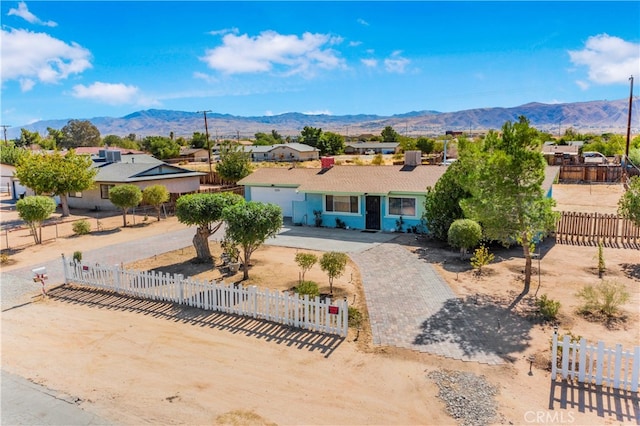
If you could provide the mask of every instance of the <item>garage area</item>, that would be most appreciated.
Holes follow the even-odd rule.
[[[293,201],[303,201],[305,197],[304,193],[298,193],[295,188],[271,187],[250,187],[250,200],[254,201],[277,204],[282,208],[284,218],[285,217],[292,217],[293,213]]]

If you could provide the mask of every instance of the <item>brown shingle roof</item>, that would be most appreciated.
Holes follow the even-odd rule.
[[[446,170],[446,167],[421,165],[416,167],[398,166],[335,166],[327,170],[303,168],[293,168],[289,169],[277,168],[259,168],[250,175],[238,182],[242,185],[259,186],[282,186],[297,187],[299,191],[318,193],[354,193],[387,194],[391,192],[404,193],[424,192],[428,186],[434,186],[437,181]]]

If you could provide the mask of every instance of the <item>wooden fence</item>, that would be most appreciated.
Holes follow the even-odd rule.
[[[561,165],[558,180],[563,183],[580,182],[600,182],[604,183],[621,182],[623,175],[623,167],[619,164],[577,164],[573,165]],[[632,176],[639,175],[640,171],[635,168],[629,168],[626,173]]]
[[[561,216],[556,226],[556,242],[564,244],[592,245],[596,245],[601,241],[604,245],[613,246],[636,246],[640,245],[640,227],[635,225],[629,220],[614,214],[567,212],[561,212]]]
[[[621,344],[617,344],[615,349],[605,348],[604,342],[600,341],[597,345],[589,345],[584,337],[578,342],[570,342],[570,335],[565,335],[562,341],[558,341],[558,334],[554,332],[552,350],[552,380],[556,379],[559,373],[564,380],[570,379],[583,383],[593,383],[618,389],[627,389],[634,393],[638,391],[640,371],[640,346],[635,346],[633,351],[624,351]],[[561,358],[558,363],[558,354]]]
[[[180,304],[207,310],[218,311],[271,321],[290,326],[346,337],[348,328],[348,305],[346,300],[337,300],[303,297],[296,294],[283,293],[276,290],[259,289],[255,286],[244,287],[211,282],[186,279],[180,274],[173,275],[146,271],[127,270],[116,266],[89,265],[67,260],[63,257],[65,284],[70,282],[95,287],[133,297]]]

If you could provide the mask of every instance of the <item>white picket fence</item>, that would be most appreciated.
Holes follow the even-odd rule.
[[[564,380],[569,379],[584,383],[593,383],[619,389],[627,389],[633,392],[638,392],[640,373],[640,346],[635,346],[633,351],[625,351],[620,343],[614,348],[605,348],[605,344],[601,341],[596,345],[589,345],[584,337],[578,342],[570,342],[570,336],[565,335],[562,341],[558,341],[558,334],[554,332],[552,350],[552,379],[556,378],[559,373]],[[558,348],[562,349],[560,367],[557,366]]]
[[[151,300],[175,303],[207,310],[229,313],[271,321],[299,328],[346,337],[348,329],[348,305],[346,299],[333,301],[329,298],[322,300],[318,297],[310,300],[308,295],[301,297],[296,294],[283,293],[276,290],[259,289],[255,286],[246,287],[186,279],[180,274],[173,275],[146,271],[127,270],[116,266],[89,265],[66,260],[63,255],[65,283],[75,283],[112,291],[124,295]]]

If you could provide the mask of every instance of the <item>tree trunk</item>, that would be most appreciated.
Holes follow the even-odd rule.
[[[68,197],[66,193],[58,195],[60,196],[60,202],[62,210],[62,217],[68,217],[70,214],[70,212],[68,204]]]
[[[155,209],[156,207],[157,217],[157,221],[160,221],[161,211],[161,206],[156,206]]]
[[[127,209],[124,209],[123,207],[123,226],[126,227],[127,225],[126,214],[127,216]]]
[[[210,250],[208,239],[210,235],[207,227],[198,227],[195,235],[192,240],[196,251],[196,256],[198,260],[203,262],[207,262],[211,261],[212,256]]]
[[[251,254],[251,252],[245,247],[244,251],[243,268],[243,281],[249,279],[249,262]]]
[[[523,252],[525,259],[525,268],[524,287],[523,294],[527,294],[529,290],[531,281],[532,269],[532,259],[530,251],[529,243],[530,243],[528,238],[525,234],[522,239]]]

